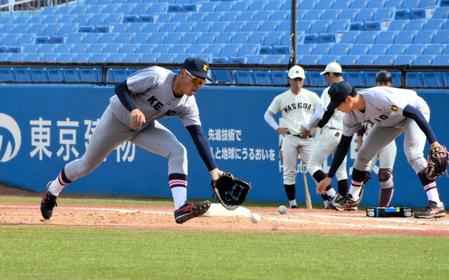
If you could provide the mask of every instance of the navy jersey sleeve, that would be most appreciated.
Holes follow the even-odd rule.
[[[431,144],[436,141],[436,138],[429,124],[421,112],[415,108],[409,105],[407,105],[403,110],[403,116],[413,119],[424,133],[429,143]]]
[[[206,165],[209,171],[216,168],[216,164],[213,158],[210,147],[209,142],[206,137],[202,128],[200,125],[192,125],[190,126],[186,126],[186,128],[190,134],[195,145],[203,161]]]
[[[115,87],[115,93],[122,104],[127,110],[131,112],[133,110],[137,108],[131,96],[131,93],[128,88],[127,85],[126,81],[119,84]]]
[[[339,168],[343,161],[350,147],[352,139],[352,136],[347,136],[343,135],[338,145],[335,153],[333,159],[332,164],[327,175],[328,177],[333,178],[338,168]]]

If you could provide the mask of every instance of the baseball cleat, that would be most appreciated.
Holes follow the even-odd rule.
[[[336,210],[335,206],[332,203],[341,199],[342,197],[341,195],[337,193],[335,196],[328,200],[325,200],[324,203],[324,207],[325,209]]]
[[[182,206],[178,209],[174,211],[174,215],[176,223],[181,224],[193,218],[201,216],[207,212],[211,205],[212,204],[208,201],[202,201],[204,202],[194,203],[189,203],[187,202]]]
[[[346,196],[342,197],[339,199],[331,202],[332,206],[338,211],[344,211],[342,210],[351,211],[356,211],[359,203],[359,200],[355,200],[353,199],[351,194],[347,194]]]
[[[57,201],[57,196],[51,194],[47,187],[49,187],[51,182],[48,182],[46,190],[42,198],[40,208],[42,216],[45,219],[50,219],[52,215],[53,209],[57,204],[56,199]]]
[[[431,219],[432,218],[441,218],[445,216],[446,215],[444,205],[442,205],[438,207],[436,202],[432,201],[429,201],[429,205],[425,208],[421,210],[416,211],[414,215],[415,218]]]

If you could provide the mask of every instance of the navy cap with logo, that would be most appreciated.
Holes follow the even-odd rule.
[[[332,84],[328,91],[331,100],[327,108],[327,110],[333,110],[340,106],[340,104],[344,102],[345,101],[347,96],[355,96],[356,92],[352,86],[348,83],[345,81],[344,81]]]
[[[184,69],[185,69],[191,74],[195,76],[200,78],[205,79],[212,81],[212,80],[208,75],[209,66],[207,62],[202,59],[198,58],[190,57],[186,59],[185,60],[182,67]]]

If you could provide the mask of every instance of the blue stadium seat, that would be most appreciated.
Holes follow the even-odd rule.
[[[419,66],[428,66],[432,65],[432,61],[434,60],[435,56],[431,55],[419,55],[421,56],[417,56],[415,60],[412,63],[412,65]]]
[[[352,9],[362,9],[366,7],[368,2],[368,0],[355,0],[351,1],[350,9],[351,8]]]
[[[442,55],[437,58],[439,59],[435,59],[432,61],[432,65],[435,66],[445,66],[449,65],[449,55]]]
[[[231,70],[217,69],[212,69],[211,72],[213,80],[218,83],[228,83],[233,84],[235,81]]]
[[[297,59],[298,59],[298,63],[302,65],[316,65],[318,61],[318,57],[314,55],[299,55]]]
[[[252,74],[252,71],[248,70],[236,70],[235,73],[235,79],[236,83],[241,84],[251,84],[251,85],[255,83],[254,78]]]
[[[336,55],[320,55],[322,56],[318,56],[318,64],[325,65],[333,61],[337,61],[338,60],[340,56]]]
[[[423,87],[424,85],[424,81],[421,72],[407,72],[407,86],[412,88]]]
[[[352,44],[348,44],[338,43],[340,44],[335,44],[330,48],[328,53],[332,55],[337,55],[344,56],[348,54],[350,47],[351,49],[353,45]]]
[[[426,44],[431,43],[437,31],[433,30],[420,30],[416,35],[413,41],[414,44]]]
[[[397,31],[382,31],[377,35],[375,43],[378,44],[391,44],[393,43],[397,33]]]
[[[447,87],[444,75],[444,72],[422,72],[424,82],[424,86],[429,87]]]
[[[414,55],[397,55],[395,61],[394,60],[394,65],[411,65],[413,60],[417,57]]]
[[[425,44],[411,44],[413,45],[409,45],[405,51],[404,54],[411,55],[422,55],[426,46]]]
[[[388,46],[386,54],[389,55],[400,55],[404,54],[405,50],[407,49],[407,45],[403,44],[393,44]]]
[[[360,22],[371,21],[373,18],[374,14],[374,10],[372,9],[360,9],[356,16],[355,21],[362,21]]]
[[[425,49],[423,53],[425,55],[441,55],[445,46],[446,45],[440,44],[428,44]]]
[[[366,83],[365,85],[371,87],[376,85],[375,77],[377,72],[373,71],[366,71],[362,72],[364,76]]]
[[[308,31],[306,32],[311,33],[326,33],[330,24],[330,21],[328,20],[317,20],[311,24]]]
[[[123,44],[104,44],[102,49],[102,53],[108,53],[110,54],[119,53],[121,48],[123,47]]]
[[[322,33],[318,35],[318,43],[322,43],[320,44],[327,43],[335,43],[336,41],[336,39],[335,34],[329,33]]]
[[[375,40],[379,33],[378,31],[363,31],[365,32],[361,32],[357,39],[356,43],[359,44],[374,44]]]
[[[340,16],[341,10],[329,9],[324,9],[324,10],[320,17],[321,20],[330,20],[333,22],[337,21],[335,20],[340,20]],[[344,18],[343,20],[345,20]]]
[[[373,63],[375,65],[387,65],[385,66],[393,65],[396,57],[393,55],[379,55],[375,57]]]
[[[439,30],[435,35],[433,38],[432,43],[437,44],[447,44],[449,36],[449,30]]]
[[[391,31],[403,31],[410,21],[409,19],[398,19],[391,21],[388,27],[388,30]]]
[[[417,20],[411,20],[406,26],[404,30],[422,30],[424,25],[427,20],[424,20],[421,19]]]
[[[272,85],[273,83],[271,79],[271,76],[268,70],[254,70],[253,73],[255,81],[255,84],[262,85]]]
[[[391,45],[383,44],[373,44],[372,46],[368,48],[368,53],[366,54],[373,55],[385,55],[387,51],[387,50],[390,46]]]
[[[439,0],[422,0],[420,4],[419,3],[419,8],[423,8],[432,7],[438,6],[438,4]]]
[[[343,74],[345,79],[345,80],[349,82],[351,85],[356,86],[365,86],[366,84],[364,73],[360,71],[347,71]]]
[[[248,44],[261,44],[263,43],[265,39],[269,34],[268,32],[253,32],[255,33],[251,33],[248,38],[247,41]]]
[[[83,69],[79,69],[81,80],[81,81],[86,82],[101,82],[102,78],[101,71],[101,69],[95,68],[81,68]]]
[[[63,70],[62,68],[47,68],[47,72],[48,78],[50,82],[62,82],[64,81],[64,77]]]
[[[29,68],[22,68],[18,67],[20,68],[12,68],[13,74],[15,78],[14,79],[15,81],[22,82],[27,82],[31,81],[31,74]]]
[[[368,66],[369,65],[373,65],[375,56],[369,55],[361,55],[358,57],[357,64],[360,65],[364,65]]]
[[[432,18],[435,19],[445,19],[449,18],[449,7],[437,7],[434,12]]]
[[[338,43],[351,43],[351,44],[356,42],[357,38],[361,33],[360,31],[349,31],[345,32],[342,32],[338,37]]]
[[[307,71],[307,72],[309,75],[308,83],[309,85],[318,86],[327,86],[327,82],[323,76],[322,75],[321,76],[319,71]]]
[[[344,19],[352,21],[355,21],[355,18],[358,10],[348,9],[340,8],[338,9],[342,9],[340,12],[339,19]]]
[[[394,42],[396,44],[411,44],[413,41],[417,32],[418,31],[399,31],[396,36]]]
[[[345,19],[338,19],[336,20],[332,20],[328,28],[328,32],[332,33],[340,31],[345,31],[349,30],[350,22],[349,20]]]
[[[13,71],[13,69],[8,67],[9,68],[3,67],[1,68],[0,69],[0,81],[4,82],[8,82],[16,80],[15,79]]]
[[[367,54],[368,48],[370,48],[371,45],[367,44],[355,44],[357,45],[353,45],[353,47],[349,49],[349,54],[352,55],[363,55]]]
[[[358,56],[354,55],[342,55],[337,62],[342,65],[349,65],[351,66],[356,65],[358,58]]]
[[[351,4],[351,1],[343,0],[335,0],[332,5],[331,8],[334,9],[343,9],[348,10]],[[312,0],[311,2],[313,2]]]
[[[270,74],[271,74],[271,78],[273,82],[273,84],[278,85],[286,85],[288,84],[287,79],[287,71],[277,70],[272,70]]]
[[[47,69],[45,68],[39,69],[41,68],[30,68],[31,80],[34,82],[47,82],[49,81],[49,77],[47,71]]]
[[[391,8],[377,8],[379,9],[375,9],[375,12],[372,18],[373,21],[377,21],[392,20],[394,17],[395,13],[395,9]],[[371,3],[378,4],[378,1],[372,1],[368,2]]]

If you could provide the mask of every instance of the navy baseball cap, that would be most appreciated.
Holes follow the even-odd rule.
[[[388,71],[383,70],[378,72],[377,72],[375,77],[376,81],[376,83],[381,82],[381,83],[392,82],[392,74]]]
[[[197,77],[211,81],[213,80],[208,76],[208,74],[209,66],[207,62],[202,59],[198,58],[190,57],[186,59],[185,60],[182,67],[182,68],[187,70],[188,72],[196,77]]]
[[[328,91],[331,100],[327,108],[327,110],[333,110],[340,106],[340,104],[344,102],[347,96],[355,96],[356,92],[354,88],[348,83],[345,81],[344,81],[332,84]]]

